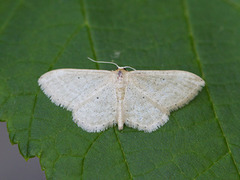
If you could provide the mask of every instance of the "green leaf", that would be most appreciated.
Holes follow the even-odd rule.
[[[134,0],[124,1],[74,0],[38,1],[22,0],[10,1],[0,0],[0,119],[7,122],[11,142],[19,145],[20,152],[26,159],[36,156],[40,158],[41,167],[45,171],[47,179],[182,179],[239,179],[240,175],[240,105],[239,101],[240,95],[240,50],[240,0],[173,0],[169,1],[159,0]],[[110,65],[97,65],[87,60],[87,57],[109,61],[113,59],[120,65],[129,65],[139,70],[143,69],[166,70],[174,69],[190,71],[204,78],[206,82],[204,89],[192,102],[183,108],[171,114],[169,122],[153,133],[145,133],[126,127],[121,132],[115,127],[100,133],[87,133],[80,128],[72,121],[71,112],[56,106],[46,97],[38,87],[37,80],[44,73],[53,69],[64,68],[115,69]]]

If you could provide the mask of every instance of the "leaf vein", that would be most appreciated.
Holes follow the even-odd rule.
[[[66,48],[71,41],[79,31],[82,27],[83,26],[78,26],[80,27],[77,27],[75,31],[68,37],[63,46],[57,54],[53,61],[50,65],[48,69],[48,71],[52,69],[54,65],[58,61],[60,57],[63,53]],[[35,96],[32,110],[32,114],[29,122],[28,131],[28,136],[26,156],[28,157],[29,155],[29,145],[31,137],[32,122],[33,120],[36,106],[39,92],[40,92],[40,89],[39,86]]]
[[[19,0],[18,4],[17,2],[16,5],[13,9],[9,16],[8,15],[8,19],[7,17],[6,20],[3,24],[0,29],[0,33],[1,35],[4,30],[5,30],[9,23],[15,15],[17,11],[21,6],[23,2],[23,0]]]
[[[91,148],[92,148],[93,144],[95,144],[95,141],[96,143],[99,138],[103,133],[102,131],[100,134],[99,132],[99,134],[93,141],[89,146],[83,156],[81,170],[81,179],[83,179],[83,173],[85,161],[87,155]]]
[[[189,10],[187,2],[187,0],[182,0],[182,4],[184,13],[185,20],[186,22],[189,35],[189,37],[193,53],[194,53],[198,66],[202,77],[205,79],[205,74],[204,76],[202,65],[200,61],[200,58],[196,45],[197,44],[194,37],[193,33],[193,29],[191,23],[190,17],[189,14]],[[222,134],[226,145],[232,160],[240,178],[240,173],[237,166],[235,159],[234,159],[230,149],[229,144],[225,135],[221,124],[217,115],[216,109],[212,99],[210,95],[210,92],[207,83],[206,84],[206,89],[209,101],[211,105],[214,115],[215,118]]]
[[[204,170],[200,173],[193,178],[196,179],[201,176],[201,175],[205,173],[209,170],[221,160],[226,157],[229,153],[228,151],[227,153],[223,155],[220,157],[208,167],[206,167],[208,168]]]
[[[84,0],[80,0],[79,2],[80,4],[82,15],[84,19],[87,31],[89,41],[93,55],[93,57],[96,61],[97,59],[96,52],[93,40],[93,38],[90,28],[90,24],[88,19],[87,16],[86,8]],[[96,68],[99,69],[99,66],[97,62],[96,64]]]
[[[72,34],[70,34],[70,35],[65,42],[63,46],[57,54],[57,56],[55,57],[48,70],[49,71],[53,69],[53,67],[57,62],[58,61],[65,50],[66,48],[74,37],[76,36],[83,27],[83,25],[78,26],[75,30],[74,30]]]
[[[237,9],[239,12],[240,8],[240,5],[232,1],[228,0],[222,0],[220,1],[224,2],[229,5],[235,9]]]
[[[34,116],[35,110],[36,105],[38,97],[38,94],[40,90],[39,88],[38,91],[35,96],[34,100],[33,105],[31,116],[29,123],[28,130],[28,136],[27,147],[26,156],[29,157],[29,147],[31,136],[31,129]]]
[[[131,180],[132,178],[133,180],[133,177],[130,171],[128,163],[126,159],[126,157],[123,149],[120,141],[116,131],[116,127],[114,127],[114,132],[118,143],[120,148],[120,150],[122,154],[124,161],[125,164],[129,175]]]

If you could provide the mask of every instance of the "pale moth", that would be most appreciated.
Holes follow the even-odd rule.
[[[99,63],[111,63],[117,66],[118,70],[114,71],[101,70],[79,69],[61,69],[53,70],[44,74],[39,78],[38,83],[43,91],[56,105],[61,106],[72,112],[73,120],[77,125],[88,132],[97,132],[102,131],[117,124],[119,131],[123,129],[124,124],[130,127],[147,132],[152,132],[165,124],[169,118],[170,112],[179,108],[187,104],[195,97],[206,83],[198,76],[190,72],[175,70],[168,70],[164,71],[156,70],[136,70],[128,66],[120,67],[116,64],[112,62],[96,61],[89,58],[92,61]],[[125,68],[130,68],[134,71],[126,71]]]

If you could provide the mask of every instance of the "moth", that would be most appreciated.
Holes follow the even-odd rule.
[[[169,119],[170,112],[182,107],[187,104],[195,97],[205,84],[204,80],[198,76],[190,72],[175,70],[168,70],[164,71],[156,70],[139,70],[127,71],[126,68],[132,68],[128,66],[120,67],[114,62],[95,61],[89,58],[91,61],[99,63],[110,63],[116,65],[118,69],[114,71],[83,69],[59,69],[50,71],[44,74],[39,78],[38,83],[45,94],[50,98],[52,102],[59,106],[63,107],[72,112],[73,120],[77,125],[88,132],[97,132],[102,131],[117,124],[119,131],[123,129],[124,125],[146,132],[150,132],[154,131],[165,124]]]

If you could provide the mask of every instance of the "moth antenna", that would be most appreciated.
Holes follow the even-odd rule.
[[[125,68],[123,69],[128,68],[133,70],[136,71],[136,69],[130,66],[126,66],[122,67]]]
[[[97,63],[103,63],[112,64],[116,66],[118,66],[116,67],[120,69],[123,68],[117,65],[117,64],[113,62],[99,61],[94,60],[88,57],[89,60],[94,62]]]

